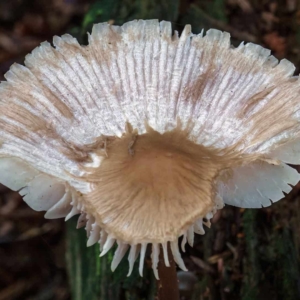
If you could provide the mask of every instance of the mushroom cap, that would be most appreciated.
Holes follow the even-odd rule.
[[[99,241],[103,256],[117,242],[118,246],[112,265],[113,271],[129,248],[130,273],[137,255],[141,254],[140,267],[141,275],[147,244],[152,244],[152,259],[155,276],[161,244],[168,264],[166,246],[169,241],[175,260],[181,268],[185,269],[178,247],[178,237],[183,235],[182,249],[187,240],[192,246],[194,232],[204,234],[203,224],[210,225],[209,220],[224,203],[249,208],[267,206],[283,197],[282,191],[287,192],[299,181],[299,174],[286,164],[300,162],[299,79],[293,76],[295,67],[285,59],[278,62],[266,48],[250,43],[234,48],[230,46],[230,37],[228,33],[212,29],[197,35],[191,33],[191,27],[187,25],[180,36],[176,32],[172,34],[171,23],[156,20],[126,22],[123,26],[113,26],[106,23],[94,25],[87,47],[82,46],[71,36],[54,37],[53,46],[45,42],[26,57],[25,66],[14,64],[5,75],[6,81],[0,84],[0,183],[20,193],[33,209],[46,211],[46,218],[70,217],[81,213],[78,224],[86,223],[89,246]]]

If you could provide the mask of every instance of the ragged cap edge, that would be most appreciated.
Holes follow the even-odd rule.
[[[135,244],[131,244],[127,242],[116,238],[113,234],[108,232],[99,226],[92,214],[87,213],[84,206],[80,200],[81,194],[77,192],[67,183],[50,176],[37,171],[19,159],[13,158],[0,158],[0,165],[2,170],[6,166],[5,172],[1,172],[0,177],[0,182],[17,191],[24,197],[24,201],[33,209],[39,211],[46,211],[45,218],[52,219],[64,217],[66,221],[75,215],[81,214],[78,220],[78,228],[85,226],[88,238],[87,242],[87,246],[91,246],[98,242],[100,244],[101,256],[105,255],[117,242],[118,246],[112,262],[112,270],[115,270],[129,248],[130,249],[128,258],[129,264],[129,271],[128,276],[131,274],[135,260],[140,252],[140,260],[139,271],[142,277],[144,264],[145,255],[148,243],[147,241]],[[217,197],[213,210],[197,220],[195,223],[182,230],[180,236],[184,237],[181,246],[184,252],[186,241],[193,247],[194,233],[205,234],[203,224],[210,228],[210,220],[219,208],[220,210],[223,206],[222,199]],[[152,243],[152,252],[151,256],[153,260],[152,268],[157,279],[159,278],[157,268],[160,246],[163,250],[165,264],[169,266],[168,255],[166,249],[167,244],[170,243],[173,256],[175,261],[181,269],[187,270],[181,257],[178,245],[178,239],[171,241],[166,241],[162,244],[156,243]],[[13,178],[20,178],[19,181],[14,181]],[[8,171],[13,169],[15,173]],[[17,177],[16,174],[22,175]]]
[[[251,44],[247,44],[244,48],[243,46],[237,48],[237,49],[253,59],[258,59],[262,61],[262,64],[265,64],[273,68],[275,65],[280,70],[289,78],[294,73],[294,66],[289,62],[283,59],[277,66],[274,59],[270,56],[268,51],[259,46]],[[66,207],[66,203],[71,199],[73,208],[68,214],[68,218],[75,214],[81,213],[82,208],[78,203],[75,206],[76,200],[76,196],[72,197],[70,194],[71,192],[67,191],[61,199],[61,206],[56,206],[56,204],[50,208],[48,216],[55,216],[54,210],[60,210]],[[218,42],[225,47],[229,47],[229,35],[215,30],[209,30],[204,38],[212,42]],[[138,31],[136,31],[136,23],[128,24],[121,30],[127,34],[126,41],[130,42],[136,38],[141,38]],[[149,31],[143,38],[161,38],[161,32],[157,28],[157,21],[142,21],[145,22],[152,22],[156,24],[153,28],[149,25]],[[97,41],[98,36],[102,35],[102,38],[111,33],[102,32],[103,28],[108,32],[109,26],[106,24],[99,29],[92,32],[92,37],[94,33],[94,38],[91,42],[91,44]],[[179,43],[184,41],[189,38],[196,40],[195,36],[191,36],[190,27],[187,26],[178,40]],[[105,242],[103,246],[106,252],[113,245],[114,237],[106,237]],[[32,177],[35,181],[30,185],[32,187],[39,184],[42,180],[46,181],[48,180],[41,175],[37,174]],[[120,42],[121,27],[115,27],[113,30],[114,37],[116,37],[116,42]],[[192,243],[192,230],[190,228],[183,234],[189,242]],[[169,38],[171,42],[177,41],[175,33],[175,38],[170,37],[168,29],[165,38]],[[19,183],[14,182],[9,184],[16,190],[18,190]],[[62,39],[73,44],[74,40],[66,36]],[[176,259],[177,250],[176,245],[172,245],[172,249]],[[158,252],[156,246],[155,247],[154,261],[157,261],[155,256]],[[9,81],[13,74],[8,72],[7,78]],[[144,243],[141,247],[143,257],[145,249]],[[43,44],[40,48],[44,47],[43,50],[50,46],[47,44]],[[55,40],[56,47],[59,47],[59,39]],[[57,197],[62,196],[63,192],[59,190]],[[181,261],[177,256],[177,264],[182,265]],[[34,53],[36,60],[39,53],[38,50]],[[27,191],[25,186],[24,194],[29,192]],[[165,28],[166,25],[161,25],[161,28]],[[30,65],[30,56],[27,61]],[[32,176],[29,170],[28,172],[29,176]],[[94,228],[97,226],[93,222]],[[92,220],[91,215],[88,219]],[[119,253],[125,252],[120,250]],[[57,209],[53,209],[55,205]],[[110,236],[107,232],[106,236]],[[32,61],[33,64],[37,62]],[[22,180],[28,180],[26,178]],[[43,209],[41,206],[39,209]],[[64,214],[61,211],[60,214]]]

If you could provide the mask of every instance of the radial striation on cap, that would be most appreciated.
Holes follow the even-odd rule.
[[[252,43],[242,44],[236,48],[231,46],[229,33],[212,29],[197,35],[192,33],[188,24],[180,35],[172,32],[171,23],[157,20],[140,20],[126,23],[122,26],[114,26],[106,23],[94,25],[88,46],[81,46],[71,35],[55,36],[52,44],[44,42],[25,58],[25,66],[14,64],[5,75],[6,80],[0,84],[0,182],[21,194],[29,206],[38,211],[46,211],[45,218],[70,218],[79,213],[78,228],[85,224],[88,236],[87,247],[99,242],[102,257],[116,244],[118,245],[111,265],[114,271],[124,256],[128,256],[130,276],[136,258],[140,255],[139,271],[142,276],[147,247],[151,245],[152,266],[155,276],[159,277],[157,269],[159,253],[163,253],[165,265],[169,266],[168,243],[178,267],[186,270],[178,245],[178,238],[183,236],[181,247],[184,252],[187,241],[192,247],[195,233],[204,234],[203,224],[209,227],[213,215],[226,204],[249,208],[265,207],[282,198],[300,178],[297,172],[286,164],[300,163],[300,96],[299,78],[293,76],[295,68],[288,60],[277,61],[268,50]]]

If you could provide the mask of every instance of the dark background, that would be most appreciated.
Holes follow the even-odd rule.
[[[270,49],[277,58],[289,58],[296,66],[298,75],[300,64],[300,3],[295,0],[269,1],[231,0],[191,1],[167,0],[105,0],[99,1],[77,0],[0,0],[0,79],[4,81],[4,74],[13,62],[22,63],[26,54],[46,39],[51,42],[52,35],[60,35],[67,32],[77,37],[81,43],[86,44],[86,32],[90,31],[93,23],[107,21],[119,25],[128,20],[144,18],[156,18],[172,21],[174,29],[181,30],[186,23],[192,24],[194,34],[211,27],[230,32],[235,46],[242,41],[258,43]],[[300,231],[299,185],[291,194],[271,207],[258,210],[244,210],[227,206],[214,217],[213,226],[204,236],[196,236],[194,249],[188,247],[184,257],[189,272],[184,274],[180,273],[182,299],[244,300],[277,299],[291,300],[300,299],[300,269],[299,261]],[[73,284],[72,289],[69,284],[65,256],[71,257],[74,263],[81,262],[80,255],[76,258],[69,253],[75,246],[78,233],[85,240],[83,231],[68,233],[68,246],[66,246],[65,225],[63,220],[45,220],[42,213],[31,211],[17,194],[0,185],[0,300],[28,299],[32,300],[69,299],[71,291],[78,282],[73,277],[76,272],[70,272]],[[137,277],[125,280],[119,273],[111,280],[102,281],[102,288],[109,291],[118,290],[119,299],[153,299],[149,291],[152,287],[153,278],[151,272],[143,280]],[[102,296],[103,300],[116,299],[111,296]],[[76,299],[95,299],[76,295]],[[91,273],[88,268],[84,276]]]

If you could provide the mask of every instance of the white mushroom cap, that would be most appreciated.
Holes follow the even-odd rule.
[[[117,241],[118,247],[112,265],[113,271],[129,248],[130,273],[137,255],[141,254],[140,267],[141,275],[147,244],[152,244],[153,267],[156,277],[159,251],[162,244],[166,265],[168,265],[166,246],[169,241],[175,260],[181,269],[185,269],[178,247],[178,237],[183,235],[182,250],[187,241],[192,245],[194,232],[204,234],[203,224],[210,225],[209,221],[217,209],[223,208],[223,202],[237,206],[250,208],[267,206],[283,197],[282,191],[287,192],[300,180],[298,173],[285,163],[299,163],[300,133],[300,85],[297,77],[292,77],[295,68],[288,60],[277,61],[268,50],[250,43],[232,49],[229,34],[215,30],[208,30],[205,34],[193,35],[188,24],[179,38],[177,32],[173,36],[170,22],[146,21],[141,20],[125,23],[122,27],[99,23],[93,27],[88,46],[80,46],[75,38],[68,35],[53,38],[54,47],[45,42],[26,57],[25,66],[14,64],[5,76],[7,81],[0,84],[0,182],[19,192],[33,209],[47,211],[45,217],[52,218],[64,217],[68,219],[76,214],[83,214],[78,223],[86,222],[89,246],[99,241],[103,256]]]

